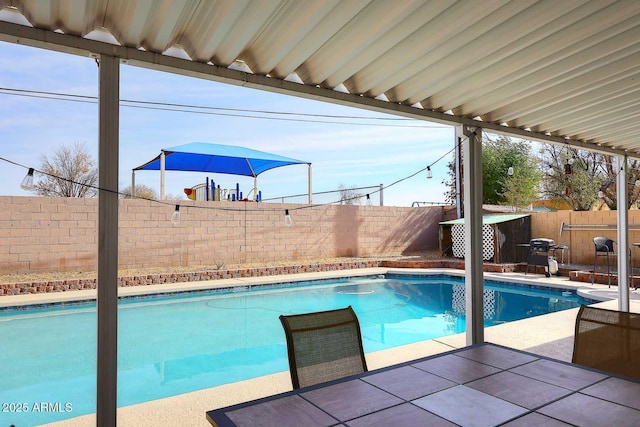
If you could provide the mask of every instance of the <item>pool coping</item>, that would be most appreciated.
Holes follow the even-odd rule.
[[[119,298],[149,295],[211,290],[228,288],[296,282],[348,277],[358,277],[385,274],[403,275],[407,276],[416,275],[450,275],[460,277],[466,276],[463,270],[444,268],[409,268],[374,267],[348,270],[340,270],[289,274],[283,275],[251,277],[244,277],[188,282],[182,282],[122,287],[117,288]],[[524,275],[520,273],[496,273],[486,272],[482,275],[486,280],[546,288],[571,290],[576,292],[584,298],[596,301],[607,301],[617,299],[617,287],[610,288],[604,285],[596,284],[592,285],[573,281],[564,276]],[[97,296],[97,289],[89,289],[50,293],[6,295],[0,298],[0,308],[17,307],[32,305],[57,304],[75,302],[88,302],[95,301]],[[629,290],[630,300],[640,300],[640,290]]]

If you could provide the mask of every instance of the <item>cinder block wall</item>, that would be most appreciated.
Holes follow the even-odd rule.
[[[177,266],[186,266],[214,268],[231,264],[305,260],[329,257],[347,257],[392,256],[438,249],[439,223],[442,219],[444,207],[420,208],[349,206],[312,206],[289,204],[230,202],[181,202],[181,222],[175,226],[170,221],[174,208],[172,204],[162,205],[155,202],[128,199],[120,201],[119,264],[120,269]],[[0,196],[0,274],[41,271],[95,271],[97,256],[97,199],[56,198]],[[292,228],[284,225],[285,209],[289,209],[294,222]]]

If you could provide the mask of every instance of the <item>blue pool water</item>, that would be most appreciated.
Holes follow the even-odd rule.
[[[464,328],[464,279],[447,276],[386,276],[288,284],[122,300],[119,307],[118,380],[118,405],[124,406],[288,370],[285,338],[278,315],[353,306],[360,320],[365,351],[370,352],[462,332]],[[96,313],[94,304],[73,305],[0,311],[0,403],[0,427],[13,424],[17,427],[39,424],[95,412],[96,362]],[[573,294],[485,282],[485,325],[489,326],[591,303]]]

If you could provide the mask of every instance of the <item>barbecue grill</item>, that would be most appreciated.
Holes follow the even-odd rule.
[[[527,260],[527,267],[525,273],[528,273],[530,265],[534,267],[534,273],[536,266],[545,266],[545,276],[549,278],[551,274],[556,274],[558,269],[557,266],[557,262],[555,259],[555,251],[558,247],[552,239],[541,238],[531,239],[529,245],[529,252]]]

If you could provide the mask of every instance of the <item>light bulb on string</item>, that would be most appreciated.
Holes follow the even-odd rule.
[[[293,225],[293,221],[290,214],[288,209],[286,209],[285,212],[285,216],[284,220],[285,226],[290,227]]]
[[[575,161],[575,159],[576,158],[572,157],[568,159],[568,163],[569,165],[573,165]]]
[[[366,194],[366,206],[372,206],[372,202],[369,194]]]
[[[514,171],[515,172],[513,167],[509,167],[507,172],[509,176],[510,176],[514,175]]]
[[[598,191],[598,198],[602,199],[604,196],[604,195],[603,191]]]
[[[34,172],[34,168],[29,168],[27,174],[23,179],[20,185],[21,189],[26,190],[24,191],[29,191],[33,189]]]
[[[180,211],[180,205],[177,204],[173,213],[171,219],[172,224],[176,225],[180,223],[180,216],[181,218]]]
[[[427,166],[426,173],[426,175],[427,179],[431,179],[433,176],[431,168],[431,166]]]
[[[635,182],[635,186],[638,187],[640,187],[640,179],[637,179]]]

